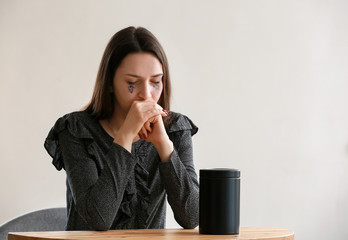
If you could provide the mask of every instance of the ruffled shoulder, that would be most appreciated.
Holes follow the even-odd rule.
[[[83,111],[78,111],[80,112],[75,112],[67,114],[57,120],[53,127],[51,129],[44,143],[44,146],[46,150],[53,159],[52,164],[60,171],[63,167],[63,163],[61,151],[58,136],[59,133],[65,130],[68,130],[70,134],[77,138],[84,139],[93,139],[93,138],[90,132],[90,128],[91,124],[87,124],[94,119],[87,113]]]
[[[192,136],[198,132],[198,127],[186,116],[182,114],[175,112],[170,112],[170,123],[167,129],[168,134],[169,133],[178,132],[176,131],[190,130]]]

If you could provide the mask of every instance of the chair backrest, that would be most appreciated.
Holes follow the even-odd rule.
[[[64,231],[67,219],[66,208],[48,208],[50,209],[45,209],[32,212],[26,214],[18,217],[0,226],[0,240],[8,240],[8,232],[19,232],[42,231]]]

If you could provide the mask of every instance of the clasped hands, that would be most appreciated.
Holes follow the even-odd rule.
[[[143,139],[147,141],[152,143],[156,149],[159,155],[162,162],[168,161],[174,149],[173,144],[166,133],[162,117],[168,116],[168,114],[161,106],[154,102],[150,100],[144,101],[134,101],[131,106],[125,119],[117,135],[114,140],[114,142],[119,144],[130,152],[131,152],[132,144],[134,140],[138,136]]]
[[[134,102],[133,104],[135,112],[138,112],[139,116],[139,124],[144,123],[138,132],[139,137],[153,143],[161,141],[161,138],[167,136],[163,122],[162,117],[168,116],[168,113],[159,105],[153,102],[149,101],[145,101],[141,102]]]
[[[137,136],[149,142],[152,142],[155,146],[160,144],[164,141],[168,141],[169,139],[165,129],[162,117],[166,117],[168,114],[162,107],[155,102],[151,100],[146,100],[144,101],[134,101],[130,107],[126,117],[118,132],[118,133],[115,139],[117,143],[121,143],[122,146],[128,146],[127,150],[132,147],[130,146]]]

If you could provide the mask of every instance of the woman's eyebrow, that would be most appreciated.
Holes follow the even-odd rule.
[[[136,78],[144,78],[140,76],[135,74],[129,74],[131,73],[125,75],[128,76]],[[157,73],[159,74],[155,74],[151,76],[152,78],[157,77],[163,76],[163,73]]]
[[[157,74],[150,76],[152,77],[158,77],[163,76],[163,73],[159,73]]]

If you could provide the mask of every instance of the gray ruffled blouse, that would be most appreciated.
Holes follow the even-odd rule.
[[[58,170],[65,169],[67,176],[66,180],[67,190],[66,194],[67,202],[67,221],[66,230],[93,230],[165,228],[166,210],[166,197],[173,211],[176,221],[184,228],[194,228],[198,225],[199,187],[193,161],[192,141],[191,137],[199,130],[189,118],[182,114],[171,112],[173,119],[166,132],[174,145],[174,150],[169,161],[162,163],[154,146],[143,139],[133,143],[131,153],[119,145],[113,142],[113,138],[104,130],[99,121],[84,111],[71,113],[59,118],[49,133],[44,145],[53,160],[53,164]]]

